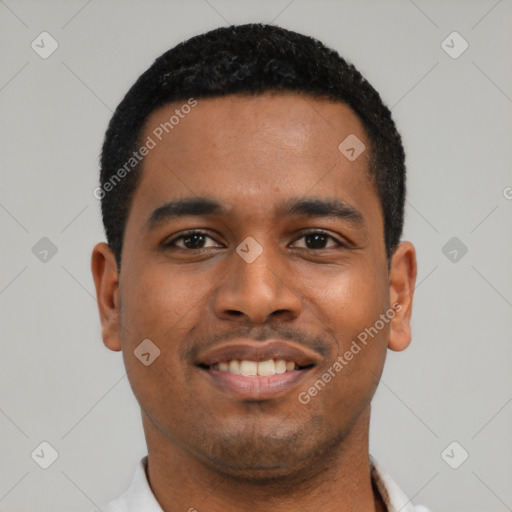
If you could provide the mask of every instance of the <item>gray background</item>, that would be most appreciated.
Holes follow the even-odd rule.
[[[3,244],[0,270],[1,340],[0,450],[0,509],[4,511],[85,511],[118,495],[130,483],[136,463],[146,452],[138,406],[130,390],[120,354],[108,351],[102,343],[90,263],[91,248],[103,238],[98,202],[91,193],[97,185],[98,157],[104,132],[113,110],[134,80],[158,55],[189,36],[229,23],[270,22],[319,38],[356,64],[389,104],[403,137],[408,157],[409,189],[404,238],[412,241],[418,250],[419,271],[413,318],[413,343],[405,353],[389,353],[386,370],[375,398],[371,434],[371,452],[411,498],[438,511],[512,511],[512,371],[511,316],[512,300],[512,213],[511,136],[512,132],[511,1],[258,1],[210,0],[182,1],[28,1],[0,0],[0,51],[1,167],[0,216]],[[57,450],[59,457],[47,470],[40,468],[29,455],[44,440]],[[30,45],[45,30],[60,44],[50,58],[42,59]],[[455,30],[469,43],[469,48],[455,60],[440,45]],[[466,449],[470,457],[457,469],[450,468],[440,454],[454,440],[461,445],[449,453],[453,465]],[[41,247],[32,248],[44,236],[57,247],[57,253],[40,262]],[[455,246],[443,247],[454,236]]]

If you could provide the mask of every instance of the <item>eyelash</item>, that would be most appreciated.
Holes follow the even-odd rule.
[[[183,233],[177,237],[173,239],[163,243],[164,249],[170,249],[175,248],[187,251],[197,251],[208,250],[209,248],[190,249],[176,246],[176,242],[196,234],[203,235],[208,238],[215,240],[209,235],[205,231],[197,230],[192,230]],[[336,243],[338,247],[344,248],[348,248],[348,245],[344,244],[334,237],[326,232],[321,230],[312,230],[302,234],[300,237],[295,240],[295,242],[300,239],[310,235],[322,235],[332,240]],[[304,249],[312,251],[318,251],[332,249],[333,247],[322,248],[318,249],[310,249],[305,247],[299,249]]]

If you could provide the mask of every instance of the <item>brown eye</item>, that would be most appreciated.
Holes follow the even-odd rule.
[[[322,231],[312,231],[305,234],[297,240],[305,239],[305,247],[298,247],[307,249],[316,250],[327,249],[335,247],[343,247],[344,245],[332,236]],[[329,240],[329,239],[333,241],[335,245],[326,246]]]
[[[178,236],[168,242],[164,243],[164,248],[176,248],[188,250],[198,250],[213,247],[217,247],[217,245],[211,246],[213,245],[207,246],[204,245],[208,239],[214,241],[213,239],[204,232],[200,231],[191,231]]]

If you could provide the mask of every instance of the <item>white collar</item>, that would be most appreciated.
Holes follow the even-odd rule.
[[[382,468],[372,456],[370,456],[370,462],[371,476],[387,508],[387,512],[429,512],[425,507],[415,507],[396,483],[389,474],[385,472]]]
[[[120,497],[109,502],[106,506],[102,508],[102,512],[139,512],[142,510],[145,512],[163,512],[152,491],[147,479],[147,455],[141,459],[137,465],[136,471],[130,486]],[[381,468],[374,458],[370,456],[371,474],[373,480],[378,489],[387,508],[387,512],[429,512],[423,507],[414,507],[410,501],[401,490],[393,479]],[[92,512],[101,512],[97,510]]]

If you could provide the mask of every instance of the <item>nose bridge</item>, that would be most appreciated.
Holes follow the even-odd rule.
[[[294,316],[300,314],[301,304],[300,297],[290,288],[284,275],[280,275],[283,271],[283,264],[280,260],[278,250],[267,241],[261,244],[254,237],[247,237],[238,246],[230,258],[229,269],[218,290],[215,297],[215,311],[218,316],[230,316],[243,314],[253,322],[263,322],[273,313],[279,311],[290,311]]]
[[[275,280],[279,280],[276,272],[279,265],[276,250],[268,242],[263,245],[259,244],[253,237],[248,237],[236,248],[237,258],[233,266],[233,270],[237,277],[237,281],[248,286],[262,286],[270,288],[275,288]]]

